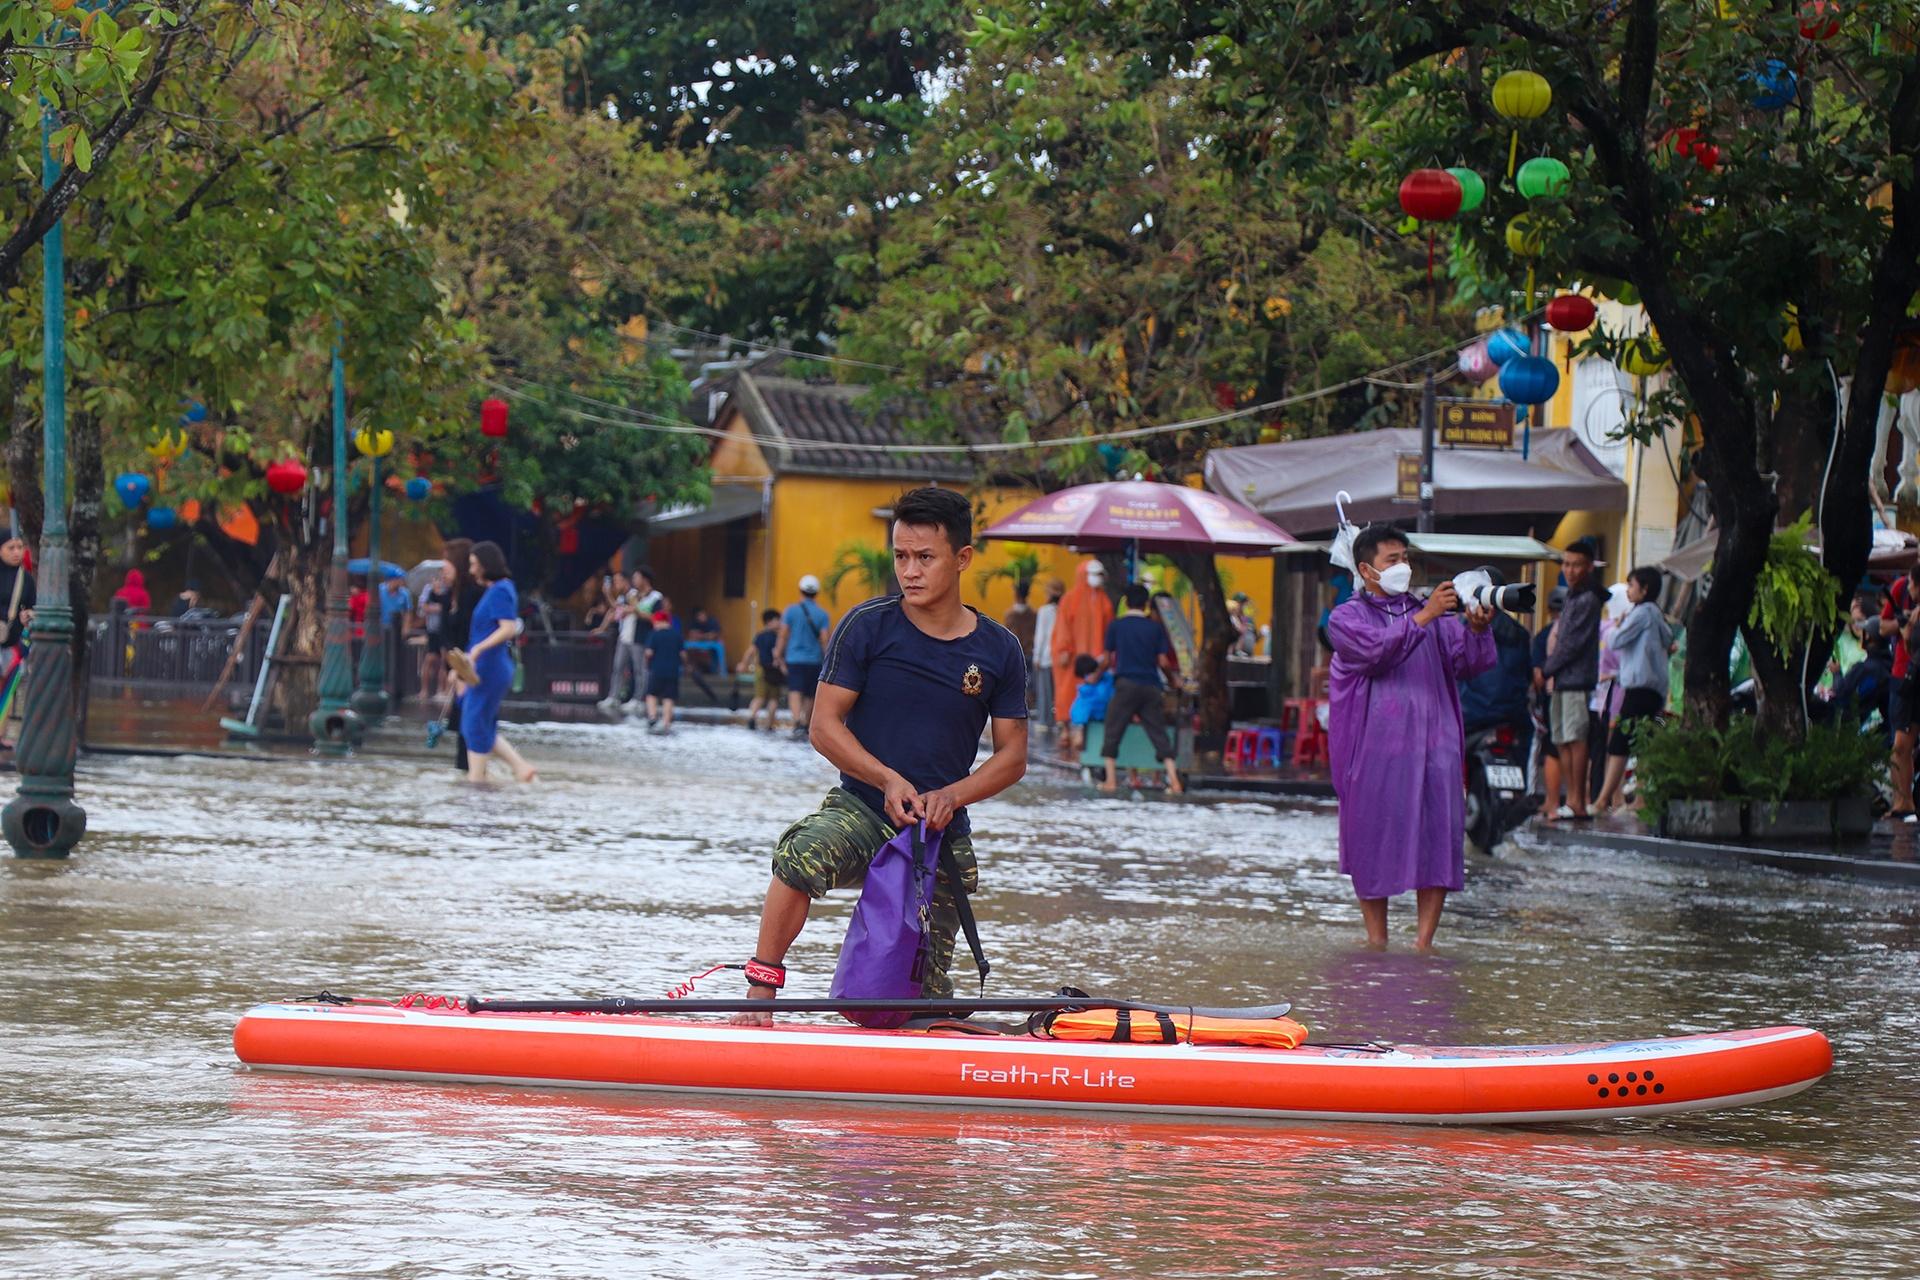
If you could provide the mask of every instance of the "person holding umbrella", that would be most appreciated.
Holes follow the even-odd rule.
[[[1173,687],[1178,687],[1178,668],[1172,641],[1164,625],[1148,611],[1152,595],[1145,585],[1137,582],[1125,589],[1125,612],[1106,629],[1103,664],[1115,672],[1114,692],[1107,709],[1102,754],[1106,776],[1099,790],[1110,794],[1117,790],[1117,756],[1127,728],[1138,718],[1166,772],[1168,794],[1181,794],[1184,790],[1178,771],[1173,743],[1167,728],[1163,696],[1162,672]]]

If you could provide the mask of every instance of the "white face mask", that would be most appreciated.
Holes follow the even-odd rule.
[[[1382,590],[1391,597],[1405,594],[1410,588],[1413,570],[1410,564],[1402,562],[1377,572],[1377,580]]]

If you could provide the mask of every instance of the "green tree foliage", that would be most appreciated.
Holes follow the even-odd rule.
[[[67,211],[70,315],[68,349],[78,563],[91,566],[104,475],[124,468],[156,473],[155,505],[201,502],[200,537],[255,577],[273,553],[296,606],[295,644],[318,651],[322,586],[339,483],[331,475],[328,359],[337,334],[346,354],[352,426],[394,431],[394,467],[420,466],[457,489],[498,481],[523,501],[538,495],[549,510],[698,491],[687,449],[618,427],[569,439],[555,415],[521,414],[522,437],[503,450],[481,448],[474,410],[495,370],[600,397],[619,409],[677,410],[685,393],[675,370],[611,328],[668,289],[666,270],[700,272],[707,260],[696,228],[673,220],[700,202],[685,180],[690,160],[633,151],[631,128],[560,108],[558,55],[523,48],[511,59],[449,15],[327,0],[289,0],[273,6],[208,7],[181,40],[198,71],[159,83],[146,122],[128,134]],[[0,317],[12,339],[0,356],[13,400],[15,496],[37,491],[38,289],[7,289]],[[293,501],[267,493],[266,466],[287,457],[305,462],[313,483]],[[269,532],[251,549],[224,537],[214,514],[248,503]],[[164,459],[184,405],[203,404],[206,417],[184,428],[185,456]],[[38,190],[18,164],[10,202],[28,209]],[[16,155],[39,138],[16,127],[7,138]]]
[[[801,159],[809,122],[823,120],[873,153],[898,154],[910,146],[942,75],[960,61],[968,7],[953,0],[744,0],[727,6],[692,2],[635,4],[622,0],[495,0],[472,8],[479,22],[495,34],[521,33],[555,47],[577,32],[585,36],[585,56],[567,82],[574,105],[596,108],[605,102],[657,147],[677,146],[701,158],[713,207],[742,219],[742,234],[732,266],[712,294],[687,311],[688,324],[738,335],[781,335],[810,349],[832,324],[835,308],[846,302],[845,284],[815,238],[798,234],[794,186],[802,188],[801,200],[820,193]]]
[[[1351,211],[1253,191],[1208,146],[1209,119],[1180,80],[1129,86],[1122,62],[1011,37],[991,41],[950,85],[915,149],[893,166],[894,195],[862,205],[822,232],[840,238],[839,269],[863,283],[863,303],[841,318],[844,354],[899,370],[873,378],[881,395],[923,405],[922,425],[938,433],[985,413],[1008,440],[1067,439],[1146,425],[1207,418],[1355,375],[1434,345],[1435,333],[1398,242],[1384,252]],[[1136,472],[1177,483],[1197,474],[1208,447],[1354,426],[1375,403],[1357,387],[1351,394],[1275,412],[1142,437],[1103,451],[1092,442],[1017,455],[1006,465],[1045,485],[1082,482]],[[1180,564],[1200,593],[1207,646],[1221,659],[1234,634],[1211,556],[1196,556]],[[1204,663],[1203,714],[1212,731],[1225,732],[1228,709],[1220,662]],[[817,142],[813,155],[824,181],[864,161]]]
[[[439,230],[439,277],[452,315],[479,335],[491,373],[490,390],[510,400],[513,426],[495,458],[502,497],[517,510],[537,505],[551,516],[579,506],[622,515],[645,497],[667,502],[704,499],[706,440],[638,429],[634,417],[684,417],[685,376],[649,330],[648,316],[676,313],[707,290],[729,224],[706,210],[700,189],[706,179],[704,155],[646,146],[640,126],[568,106],[561,91],[570,62],[523,39],[511,45],[515,60],[531,67],[539,108],[509,173],[450,196],[453,209]]]
[[[1399,178],[1413,167],[1466,164],[1489,178],[1488,204],[1461,229],[1483,264],[1505,260],[1516,283],[1525,271],[1504,246],[1507,221],[1525,211],[1535,220],[1538,275],[1549,286],[1583,281],[1636,290],[1672,359],[1676,382],[1648,423],[1683,415],[1697,421],[1719,535],[1714,582],[1689,631],[1688,701],[1694,715],[1725,715],[1725,655],[1749,605],[1779,509],[1818,511],[1827,563],[1841,583],[1856,581],[1870,547],[1867,474],[1882,389],[1897,342],[1911,340],[1910,309],[1920,278],[1920,52],[1914,7],[1894,0],[1815,6],[1683,0],[1455,0],[1410,6],[1393,0],[1310,0],[1284,7],[1202,5],[1183,0],[1072,0],[1003,6],[988,24],[1053,29],[1122,50],[1135,89],[1182,74],[1228,156],[1271,184],[1311,179],[1319,190],[1368,189],[1384,209]],[[1774,652],[1763,636],[1752,646],[1774,728],[1798,730],[1800,661]],[[1568,190],[1527,204],[1500,179],[1516,126],[1521,156],[1552,154],[1571,168]],[[1499,74],[1533,70],[1551,85],[1552,105],[1530,122],[1501,118],[1491,92]],[[1854,391],[1835,440],[1834,377],[1849,375]],[[1595,334],[1593,348],[1614,356],[1631,335]],[[1344,121],[1362,123],[1365,146],[1342,145]],[[1790,314],[1797,314],[1805,348],[1789,351]]]
[[[1757,581],[1747,625],[1761,633],[1778,652],[1792,652],[1814,634],[1837,631],[1847,616],[1839,603],[1839,584],[1807,544],[1812,520],[1809,512],[1771,537],[1766,561]]]
[[[179,64],[178,56],[194,23],[214,19],[223,6],[189,0],[171,10],[149,3],[77,7],[73,0],[12,0],[0,8],[0,146],[16,150],[26,164],[16,167],[33,192],[9,191],[6,238],[0,245],[0,291],[14,284],[26,256],[124,139],[151,115],[155,94]],[[41,174],[38,152],[43,114],[49,117],[48,149],[64,169],[49,191],[38,191]]]

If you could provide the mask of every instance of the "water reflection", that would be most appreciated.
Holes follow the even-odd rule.
[[[1369,1039],[1385,1043],[1424,1044],[1459,1044],[1473,1039],[1458,1015],[1462,992],[1461,959],[1448,953],[1381,952],[1358,949],[1338,953],[1322,970],[1310,994],[1317,1040]]]
[[[301,1079],[236,1071],[228,1044],[234,1015],[254,1000],[315,992],[653,993],[750,947],[770,843],[830,776],[799,744],[698,727],[661,740],[625,728],[524,730],[547,781],[534,789],[471,793],[432,761],[86,760],[82,780],[95,836],[70,866],[9,863],[0,876],[0,1158],[11,1175],[0,1213],[6,1271],[24,1274],[259,1274],[807,1276],[1636,1275],[1675,1272],[1803,1277],[1920,1271],[1920,1148],[1908,1082],[1920,1073],[1920,895],[1870,885],[1522,847],[1471,868],[1468,890],[1450,901],[1438,956],[1364,952],[1326,809],[1248,802],[1137,804],[1027,790],[975,813],[984,872],[980,911],[999,992],[1086,987],[1229,1005],[1291,997],[1320,1038],[1538,1044],[1807,1020],[1834,1040],[1837,1074],[1818,1088],[1764,1109],[1525,1132],[1181,1122]],[[849,900],[822,903],[791,959],[795,992],[824,993]]]

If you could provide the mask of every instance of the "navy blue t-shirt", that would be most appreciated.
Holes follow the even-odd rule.
[[[1115,656],[1114,669],[1117,678],[1157,685],[1161,683],[1159,659],[1164,655],[1170,658],[1175,655],[1171,639],[1163,624],[1156,619],[1140,614],[1127,614],[1110,623],[1105,636],[1105,650]]]
[[[645,639],[645,647],[649,656],[649,671],[658,674],[663,678],[677,678],[681,673],[681,659],[684,637],[676,620],[654,628]]]
[[[906,616],[900,596],[871,599],[850,611],[834,631],[826,650],[821,681],[859,693],[846,724],[865,750],[923,792],[954,784],[971,773],[981,734],[989,718],[1026,718],[1026,659],[1017,639],[1003,625],[977,613],[973,632],[950,642],[926,635]],[[884,794],[868,783],[842,774],[841,785],[884,818]],[[957,837],[971,829],[963,809],[948,828]]]

